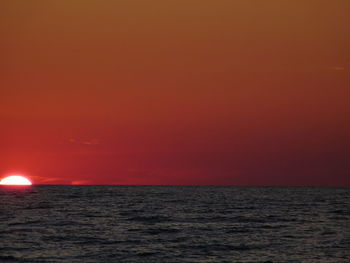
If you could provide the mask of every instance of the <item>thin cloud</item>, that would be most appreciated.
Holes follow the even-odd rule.
[[[72,185],[83,185],[88,184],[92,181],[88,180],[74,180],[76,181],[72,181],[71,184]]]
[[[328,68],[331,70],[340,71],[341,71],[345,70],[345,67],[339,66],[333,66]]]
[[[56,177],[52,177],[36,176],[30,176],[30,177],[33,181],[34,183],[43,184],[50,184],[61,183],[63,182],[62,178]]]
[[[74,144],[89,145],[97,145],[101,144],[100,140],[98,139],[94,139],[82,140],[73,138],[69,138],[67,141],[70,143]]]

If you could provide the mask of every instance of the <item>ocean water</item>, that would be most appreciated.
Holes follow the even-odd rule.
[[[284,187],[212,187],[166,186],[33,186],[28,188],[0,187],[0,262],[267,262],[350,262],[350,188]]]

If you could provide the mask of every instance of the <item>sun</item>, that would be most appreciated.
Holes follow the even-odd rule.
[[[23,176],[17,175],[14,175],[3,178],[0,182],[0,185],[10,185],[25,186],[32,185],[32,182],[30,180]]]

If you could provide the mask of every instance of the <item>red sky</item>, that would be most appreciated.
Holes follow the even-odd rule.
[[[121,1],[75,0],[41,0],[31,1],[5,0],[0,2],[0,177],[10,173],[21,173],[27,175],[37,184],[150,184],[277,185],[321,185],[350,186],[350,15],[350,0],[271,1],[219,0],[154,1],[132,0]]]

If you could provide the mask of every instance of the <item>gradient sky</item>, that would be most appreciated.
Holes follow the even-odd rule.
[[[147,184],[282,185],[323,185],[350,186],[350,0],[251,0],[168,0],[127,0],[123,1],[101,0],[2,0],[0,6],[0,177],[13,172],[28,175],[36,184]]]

